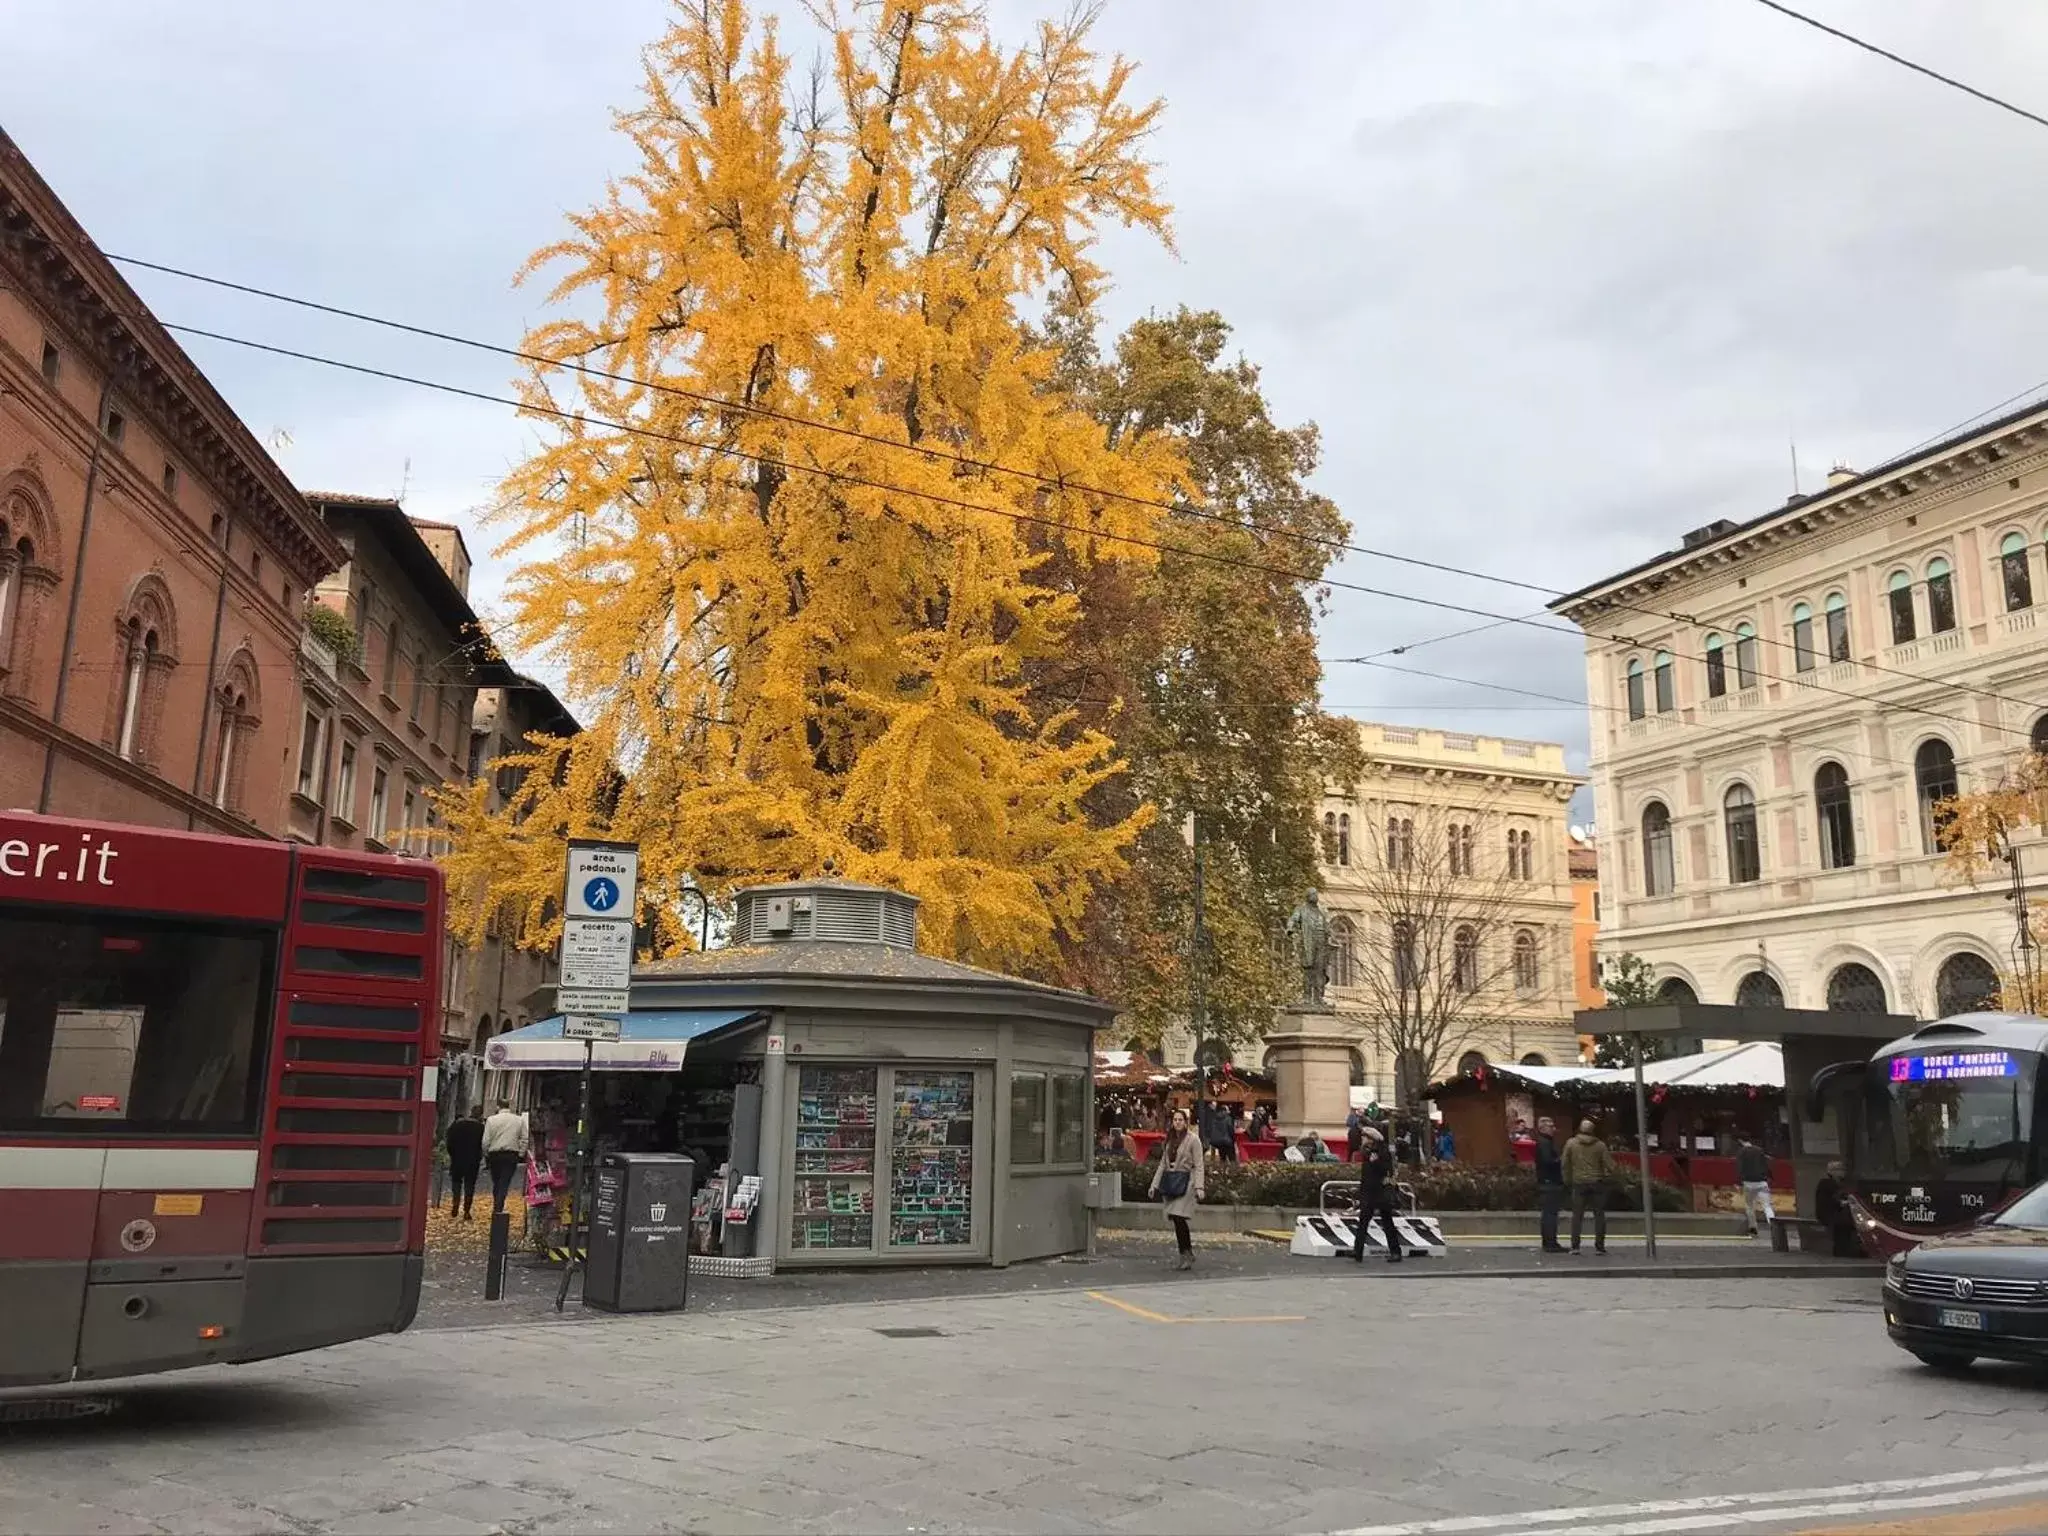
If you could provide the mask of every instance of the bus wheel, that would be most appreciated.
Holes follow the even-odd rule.
[[[1957,1374],[1967,1371],[1977,1358],[1969,1353],[1931,1350],[1916,1350],[1912,1352],[1918,1360],[1930,1368],[1946,1374]]]

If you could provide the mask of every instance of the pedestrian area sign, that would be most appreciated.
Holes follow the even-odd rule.
[[[565,1016],[564,1037],[579,1039],[618,1039],[616,1017],[626,1012],[634,950],[634,916],[636,912],[638,849],[632,844],[574,839],[568,844],[564,888],[564,927],[561,944],[557,1005]],[[591,1033],[589,1028],[609,1016],[612,1025],[610,1034]]]
[[[621,1036],[621,1021],[618,1017],[596,1015],[566,1014],[563,1019],[563,1039],[603,1042],[617,1042]]]

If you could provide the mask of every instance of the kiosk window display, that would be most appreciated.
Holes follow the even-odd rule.
[[[985,1241],[978,1221],[984,1074],[974,1070],[805,1065],[797,1070],[789,1247],[792,1255],[901,1253],[907,1250],[976,1251]]]

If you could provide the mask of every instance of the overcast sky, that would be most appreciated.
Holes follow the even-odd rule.
[[[1832,463],[1873,464],[2048,379],[2047,132],[1741,0],[1357,0],[1336,4],[1112,0],[1099,38],[1141,62],[1139,87],[1169,102],[1157,148],[1181,254],[1116,234],[1106,241],[1113,321],[1183,303],[1222,311],[1284,420],[1315,419],[1328,450],[1319,482],[1352,519],[1357,542],[1571,589],[1673,545],[1687,528],[1769,509],[1792,490],[1791,441],[1810,491]],[[539,315],[536,290],[511,287],[512,272],[627,162],[607,113],[633,93],[639,48],[664,25],[660,0],[612,0],[590,7],[364,0],[345,6],[0,0],[9,72],[0,119],[103,247],[511,343]],[[304,487],[404,494],[410,511],[467,526],[525,440],[508,412],[193,341],[199,363]],[[2048,7],[1987,0],[1809,0],[1814,15],[2045,113]],[[160,315],[493,390],[506,382],[501,363],[139,273],[135,283]],[[1449,683],[1333,665],[1325,701],[1371,717],[1564,742],[1584,766],[1585,715]],[[1398,664],[1582,697],[1580,645],[1523,627],[1417,650]],[[1473,621],[1338,589],[1323,630],[1325,657],[1353,656],[1439,635]],[[1338,574],[1360,583],[1528,615],[1543,596],[1352,556]],[[502,572],[473,531],[478,605],[488,617]],[[997,31],[1015,40],[1046,6],[998,0]]]

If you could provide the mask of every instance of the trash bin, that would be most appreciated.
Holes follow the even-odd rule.
[[[583,1299],[587,1306],[618,1312],[681,1310],[686,1306],[689,1268],[688,1237],[695,1167],[690,1157],[672,1154],[606,1153],[598,1159],[591,1212]]]

